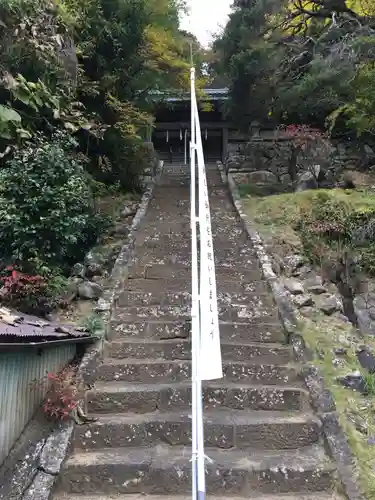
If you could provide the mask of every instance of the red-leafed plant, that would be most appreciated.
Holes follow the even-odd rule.
[[[42,388],[48,387],[47,395],[42,405],[42,409],[48,418],[55,420],[67,420],[72,411],[78,406],[78,390],[74,375],[75,371],[73,366],[69,366],[57,373],[50,372],[42,379],[33,383],[35,388],[44,387]]]
[[[48,283],[42,276],[25,274],[17,270],[12,266],[8,266],[4,271],[3,275],[0,279],[0,299],[2,303],[20,309],[25,312],[38,312],[39,310],[44,308],[48,291]]]
[[[315,176],[315,166],[318,165],[322,167],[326,167],[333,149],[327,134],[315,128],[305,125],[290,125],[286,126],[280,126],[279,128],[291,142],[291,156],[288,171],[290,178],[294,183],[300,170],[312,172]]]

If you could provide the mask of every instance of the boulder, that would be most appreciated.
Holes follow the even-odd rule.
[[[309,307],[314,305],[314,302],[311,296],[305,295],[301,294],[303,295],[299,295],[293,296],[293,300],[297,307],[300,308],[305,307]]]
[[[325,313],[327,315],[331,315],[335,312],[340,311],[342,310],[342,306],[339,300],[335,295],[331,295],[323,298],[322,302],[319,307],[321,311]]]
[[[318,180],[320,173],[320,165],[315,165],[312,170],[307,171],[299,175],[298,179],[297,179],[295,191],[299,192],[307,190],[316,189],[318,188]]]
[[[294,279],[288,278],[284,280],[284,284],[285,288],[292,294],[295,295],[300,295],[304,293],[304,288],[302,284],[298,281]]]
[[[95,300],[100,298],[103,292],[103,290],[101,286],[97,283],[90,281],[84,281],[78,285],[78,294],[79,298],[81,298],[85,300]]]
[[[91,278],[95,276],[100,276],[103,274],[103,270],[102,266],[98,263],[93,262],[87,266],[86,271],[86,276],[87,278]]]
[[[72,267],[71,272],[71,276],[74,277],[84,278],[85,276],[86,270],[84,265],[80,263],[77,263]]]
[[[271,183],[273,184],[278,182],[277,177],[271,172],[263,170],[259,170],[259,171],[252,172],[248,174],[248,180],[250,184],[252,182],[257,183]]]

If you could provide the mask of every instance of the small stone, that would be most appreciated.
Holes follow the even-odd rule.
[[[297,295],[293,297],[293,299],[294,303],[300,308],[305,307],[312,306],[314,303],[313,299],[310,296],[306,295]]]
[[[323,350],[321,349],[316,349],[316,353],[318,357],[318,359],[323,360],[325,359],[325,354]]]
[[[327,315],[332,315],[334,312],[339,311],[343,308],[342,307],[339,301],[336,296],[332,295],[325,298],[322,302],[319,307],[321,311],[325,313]]]
[[[87,266],[86,272],[86,276],[89,278],[91,278],[95,276],[100,276],[103,274],[103,270],[100,264],[98,263],[93,262]]]
[[[361,366],[366,369],[370,373],[375,373],[375,357],[365,348],[361,348],[357,353],[357,358]]]
[[[105,312],[110,311],[111,307],[111,303],[106,301],[102,298],[101,297],[98,301],[96,308],[95,306],[95,311],[98,312]]]
[[[300,276],[302,277],[307,276],[313,271],[310,265],[303,265],[303,266],[295,270],[292,274],[292,276]]]
[[[129,230],[129,228],[123,223],[121,223],[117,225],[110,231],[110,235],[119,237],[128,236]]]
[[[339,348],[335,348],[334,350],[334,354],[338,356],[343,356],[347,354],[347,349],[341,347]]]
[[[341,344],[346,347],[351,347],[351,343],[350,339],[346,336],[344,335],[340,335],[338,339],[340,344]]]
[[[97,299],[101,296],[103,292],[102,287],[98,284],[93,282],[87,281],[85,281],[78,286],[78,293],[79,297],[86,300],[90,300]]]
[[[360,372],[356,371],[343,377],[338,377],[337,380],[340,383],[345,387],[349,388],[362,393],[365,394],[367,393],[366,386],[363,378]]]
[[[136,211],[136,209],[131,206],[129,207],[127,207],[123,210],[122,211],[120,215],[121,217],[126,218],[135,215]]]
[[[327,291],[325,287],[322,284],[316,283],[308,286],[307,289],[310,293],[312,293],[316,295],[319,295],[326,292]]]
[[[351,412],[347,416],[350,421],[355,425],[356,430],[365,435],[368,433],[368,425],[366,420],[359,415],[355,414]]]
[[[338,367],[344,364],[344,360],[338,358],[334,358],[332,361],[333,366]]]
[[[375,445],[375,436],[372,436],[368,438],[367,443],[370,445]]]
[[[71,272],[71,276],[74,277],[84,278],[86,270],[84,265],[80,263],[77,263],[72,267]]]
[[[300,267],[302,267],[304,263],[304,259],[301,255],[297,254],[293,255],[291,255],[284,258],[285,265],[289,270],[291,273]]]
[[[287,290],[294,295],[300,295],[304,293],[304,288],[302,284],[298,281],[290,278],[284,280],[284,285]]]

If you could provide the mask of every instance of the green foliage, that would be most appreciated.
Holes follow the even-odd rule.
[[[0,261],[17,265],[17,269],[46,277],[48,283],[56,283],[55,269],[65,270],[80,258],[95,241],[108,222],[95,213],[93,196],[123,191],[140,191],[142,172],[148,161],[148,150],[144,145],[145,131],[152,127],[150,90],[180,89],[186,88],[189,66],[186,51],[186,33],[179,31],[179,17],[186,4],[179,0],[0,0],[0,42],[3,49],[0,58]]]
[[[83,328],[93,336],[100,338],[103,336],[104,332],[104,323],[102,317],[95,313],[89,315],[84,318],[83,319],[81,323]]]
[[[280,3],[273,0],[254,0],[250,2],[234,1],[228,24],[214,46],[218,62],[215,69],[231,78],[231,108],[234,119],[246,130],[252,120],[258,120],[264,123],[308,123],[321,128],[327,126],[331,133],[353,132],[359,135],[373,133],[375,126],[375,69],[375,12],[371,2],[363,3],[344,1],[338,5],[317,0],[289,0]]]
[[[43,267],[62,267],[69,263],[73,263],[81,258],[85,248],[94,243],[101,229],[101,222],[95,213],[92,196],[86,182],[82,165],[72,155],[72,141],[61,134],[53,137],[52,142],[42,141],[37,145],[31,144],[26,148],[16,153],[13,159],[0,170],[0,254],[29,271],[44,272]]]
[[[314,199],[308,210],[302,211],[295,223],[295,229],[299,232],[305,253],[312,262],[319,265],[325,260],[332,259],[336,260],[344,257],[355,256],[357,268],[373,275],[375,271],[375,207],[359,207],[354,210],[352,206],[343,200],[336,199],[325,192],[320,192]]]

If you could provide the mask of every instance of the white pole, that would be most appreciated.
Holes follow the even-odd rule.
[[[198,360],[198,369],[196,395],[197,399],[196,409],[197,413],[197,478],[198,500],[204,500],[206,495],[205,490],[205,464],[204,441],[203,414],[203,403],[202,384],[201,373],[202,359],[201,354],[202,332],[202,304],[201,299],[205,286],[205,264],[202,258],[202,238],[200,238],[200,269],[199,284],[200,310],[199,347],[199,351],[197,356]],[[195,123],[195,134],[197,146],[198,185],[198,201],[199,213],[198,213],[200,232],[201,232],[202,215],[204,217],[204,208],[202,194],[202,182],[200,158],[199,145],[199,120],[198,109],[196,99],[194,99],[194,105],[196,118]]]
[[[195,146],[195,108],[194,104],[195,86],[195,69],[191,68],[190,74],[191,82],[191,129],[190,152],[190,200],[191,204],[190,211],[191,234],[192,264],[192,309],[191,313],[192,319],[192,326],[191,330],[192,342],[192,435],[192,500],[198,500],[197,479],[197,456],[198,452],[197,433],[197,392],[198,366],[199,332],[200,323],[199,314],[199,304],[197,242],[197,226],[196,203],[196,168],[195,161],[196,155]]]
[[[185,129],[184,134],[184,163],[186,166],[187,162],[187,129]]]

